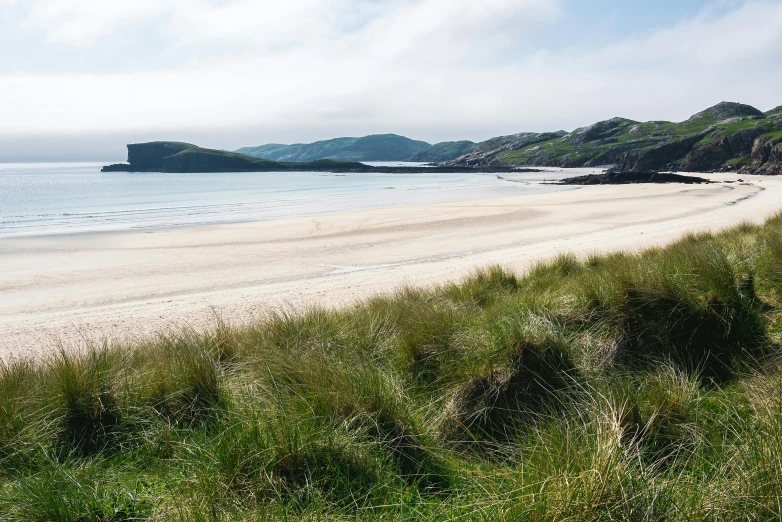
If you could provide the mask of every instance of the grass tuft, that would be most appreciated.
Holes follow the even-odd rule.
[[[120,423],[121,415],[112,385],[113,379],[116,375],[115,360],[105,347],[98,349],[93,349],[81,356],[70,355],[63,351],[53,363],[52,372],[58,396],[58,407],[62,411],[61,432],[62,440],[70,448],[84,454],[102,451],[112,444],[113,437]]]

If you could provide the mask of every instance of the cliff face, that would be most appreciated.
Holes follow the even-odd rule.
[[[754,143],[751,154],[751,166],[740,169],[743,172],[754,172],[764,174],[778,175],[782,174],[782,135],[769,138],[757,138]]]
[[[706,170],[710,171],[720,169],[730,161],[744,157],[751,154],[755,140],[763,133],[762,129],[755,127],[742,129],[730,134],[722,134],[714,139],[690,151],[681,163],[681,169],[687,171]]]
[[[639,172],[651,170],[659,170],[670,166],[687,153],[692,150],[693,146],[704,138],[707,132],[679,140],[661,143],[649,149],[636,149],[619,155],[616,159],[616,165],[615,169],[619,171],[634,171]]]
[[[679,170],[693,172],[705,172],[719,170],[738,170],[744,173],[779,173],[778,138],[782,138],[782,106],[764,113],[746,104],[722,102],[678,123],[663,121],[638,122],[623,118],[612,118],[574,131],[568,134],[528,133],[491,139],[480,144],[470,152],[446,164],[450,165],[481,166],[517,165],[526,166],[583,167],[612,166],[618,171]]]

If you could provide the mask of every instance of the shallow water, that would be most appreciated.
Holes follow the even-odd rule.
[[[494,174],[394,174],[372,173],[336,174],[317,172],[215,173],[182,174],[164,173],[100,173],[101,163],[65,163],[61,164],[0,164],[0,236],[13,236],[121,230],[247,221],[342,211],[378,206],[450,201],[546,192],[563,188],[537,185],[541,175],[528,175],[530,184],[517,182],[523,175],[498,176]]]

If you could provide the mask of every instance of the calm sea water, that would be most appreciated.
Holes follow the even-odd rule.
[[[549,191],[557,188],[508,181],[492,174],[335,174],[311,172],[188,174],[146,173],[100,173],[100,164],[0,164],[0,237],[136,229],[255,220],[349,210],[377,206],[459,200]]]

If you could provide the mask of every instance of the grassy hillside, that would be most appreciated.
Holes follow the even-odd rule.
[[[782,111],[775,110],[764,113],[748,105],[723,102],[678,123],[662,121],[639,122],[623,118],[613,118],[568,133],[528,133],[497,138],[482,143],[470,153],[456,160],[451,164],[468,165],[507,164],[512,165],[539,165],[569,167],[586,167],[616,164],[618,169],[639,171],[665,169],[692,171],[707,171],[724,169],[773,174],[782,173]]]
[[[252,520],[782,520],[782,321],[778,309],[782,295],[782,219],[781,215],[763,226],[743,225],[717,235],[688,236],[672,246],[635,255],[594,256],[582,261],[567,255],[537,266],[524,276],[490,268],[460,283],[427,290],[409,288],[337,311],[315,309],[298,315],[281,313],[237,329],[218,322],[210,332],[187,331],[135,346],[98,346],[80,355],[61,353],[42,361],[15,361],[0,368],[0,519],[9,521]]]
[[[468,153],[477,146],[476,142],[466,141],[446,142],[438,143],[410,157],[408,160],[414,162],[442,162],[449,161]]]
[[[339,138],[307,144],[283,145],[272,144],[255,147],[240,148],[236,152],[247,155],[280,161],[293,162],[305,162],[323,159],[332,159],[352,161],[404,161],[419,152],[428,149],[431,145],[427,143],[392,134],[372,135],[359,138]]]

